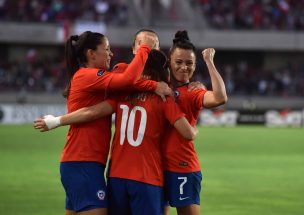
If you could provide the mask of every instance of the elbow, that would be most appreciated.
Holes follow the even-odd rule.
[[[226,94],[221,97],[217,99],[216,100],[216,106],[219,106],[227,103],[228,102],[228,98]]]
[[[197,131],[191,131],[187,132],[187,134],[183,137],[186,139],[192,141],[196,138],[197,134]]]
[[[192,141],[196,138],[196,134],[191,134],[188,138],[188,140]]]
[[[225,94],[221,100],[221,105],[224,104],[226,104],[228,101],[228,96]]]
[[[195,139],[196,135],[194,134],[187,136],[186,139],[192,141]]]

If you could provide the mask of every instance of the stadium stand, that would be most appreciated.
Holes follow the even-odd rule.
[[[219,0],[198,0],[202,11],[206,16],[208,22],[212,27],[220,29],[254,29],[271,30],[275,29],[284,30],[304,30],[304,21],[303,17],[304,13],[304,2],[301,0],[230,0],[223,1]]]
[[[158,32],[162,48],[166,50],[171,44],[171,40],[176,30],[187,29],[192,40],[199,51],[205,47],[213,47],[217,49],[216,60],[217,66],[223,75],[229,95],[230,100],[227,105],[228,108],[234,108],[242,105],[244,98],[249,100],[254,97],[256,101],[268,99],[293,99],[296,108],[303,107],[303,103],[299,102],[304,94],[304,64],[302,60],[304,56],[303,12],[304,2],[293,0],[288,1],[284,0],[277,1],[267,0],[230,0],[224,1],[194,0],[188,1],[172,0],[91,0],[78,2],[70,0],[46,0],[42,1],[32,0],[1,0],[0,5],[0,28],[5,30],[0,35],[0,80],[1,102],[16,102],[16,96],[8,96],[14,93],[23,97],[32,98],[32,94],[45,93],[51,96],[59,96],[65,84],[65,71],[63,57],[63,44],[67,36],[87,28],[104,33],[109,37],[115,54],[113,64],[123,60],[128,61],[132,56],[130,49],[134,32],[141,28],[146,27],[154,29]],[[203,71],[197,73],[195,78],[210,86],[208,74],[202,60],[198,60],[198,71]],[[50,99],[46,101],[63,101],[60,99]],[[20,99],[19,101],[32,101]]]
[[[58,23],[66,21],[73,22],[87,20],[98,22],[104,22],[108,24],[117,24],[121,25],[125,24],[128,16],[128,8],[125,1],[114,0],[103,0],[99,1],[93,0],[82,1],[64,0],[45,0],[41,1],[33,0],[3,0],[0,4],[0,18],[2,21],[25,22],[52,23],[56,22]]]

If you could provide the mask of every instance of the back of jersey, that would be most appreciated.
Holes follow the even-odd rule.
[[[161,150],[162,138],[167,126],[170,124],[174,124],[176,120],[183,116],[183,114],[174,102],[172,98],[167,99],[167,102],[163,102],[159,97],[153,94],[149,94],[146,96],[144,95],[133,104],[125,99],[118,102],[113,107],[116,111],[115,134],[113,140],[111,152],[111,163],[109,175],[111,177],[124,178],[158,186],[163,186],[163,167],[161,159]]]

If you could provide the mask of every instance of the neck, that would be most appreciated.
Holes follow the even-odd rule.
[[[171,82],[174,88],[175,86],[175,88],[178,87],[185,85],[190,83],[188,82],[190,81],[185,82],[181,82],[176,80],[173,78],[172,77],[172,82]]]

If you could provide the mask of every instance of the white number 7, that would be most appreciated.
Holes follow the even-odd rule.
[[[180,193],[182,196],[183,192],[183,187],[187,181],[187,177],[178,177],[178,180],[183,180],[183,181],[180,185]]]

